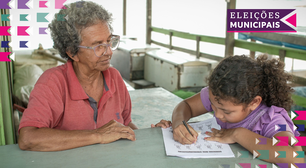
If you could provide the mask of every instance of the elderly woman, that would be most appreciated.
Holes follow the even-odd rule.
[[[48,151],[56,151],[69,149],[99,143],[109,143],[123,138],[135,141],[135,135],[132,129],[138,129],[131,121],[131,101],[124,82],[121,77],[118,71],[110,66],[110,60],[112,56],[112,50],[115,50],[119,44],[119,36],[113,35],[111,24],[112,19],[110,14],[102,7],[92,2],[75,2],[66,6],[68,9],[61,9],[49,26],[51,30],[55,48],[59,50],[61,56],[68,59],[66,64],[45,71],[37,82],[30,96],[28,107],[24,112],[20,125],[19,147],[23,150]],[[64,16],[66,20],[63,21],[59,18]]]

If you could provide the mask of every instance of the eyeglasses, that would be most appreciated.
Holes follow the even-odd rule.
[[[110,42],[107,44],[100,44],[96,46],[92,47],[85,46],[81,46],[81,45],[77,47],[88,49],[90,49],[94,50],[95,55],[98,57],[102,57],[106,53],[108,48],[110,47],[110,49],[114,51],[115,50],[118,48],[120,40],[120,36],[118,35],[112,35],[111,38]]]

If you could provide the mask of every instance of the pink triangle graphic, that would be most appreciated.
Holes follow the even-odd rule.
[[[267,165],[259,165],[261,164],[257,165],[261,168],[267,168]]]
[[[295,14],[290,17],[285,20],[291,24],[296,27],[296,14]]]
[[[242,168],[251,168],[251,163],[239,163],[241,167],[242,165]]]

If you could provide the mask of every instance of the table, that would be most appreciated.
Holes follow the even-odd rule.
[[[161,87],[156,88],[130,90],[129,93],[131,98],[132,106],[132,113],[131,117],[133,122],[140,128],[149,128],[151,124],[156,124],[162,119],[171,120],[173,110],[177,104],[184,100]],[[208,112],[207,114],[197,117],[191,119],[190,122],[200,121],[208,119],[212,117]]]
[[[176,157],[170,157],[166,156],[163,141],[161,128],[148,128],[144,129],[135,130],[136,137],[136,141],[120,140],[107,144],[99,144],[82,147],[64,151],[54,152],[43,152],[23,151],[19,149],[18,145],[12,145],[0,146],[0,167],[7,168],[13,168],[17,167],[28,168],[83,168],[87,167],[90,168],[153,168],[169,168],[190,167],[195,168],[199,167],[204,168],[217,168],[222,164],[226,164],[233,168],[240,163],[251,163],[253,168],[254,166],[259,164],[263,164],[267,165],[267,168],[271,168],[272,164],[256,159],[251,158],[253,157],[249,153],[249,158],[231,158],[187,159]],[[235,155],[237,156],[237,152],[246,150],[238,144],[230,145]]]

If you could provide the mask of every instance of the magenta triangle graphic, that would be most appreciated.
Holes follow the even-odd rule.
[[[291,24],[296,27],[296,14],[295,14],[290,17],[285,20]]]
[[[251,163],[239,163],[241,167],[242,165],[242,168],[251,168]]]

